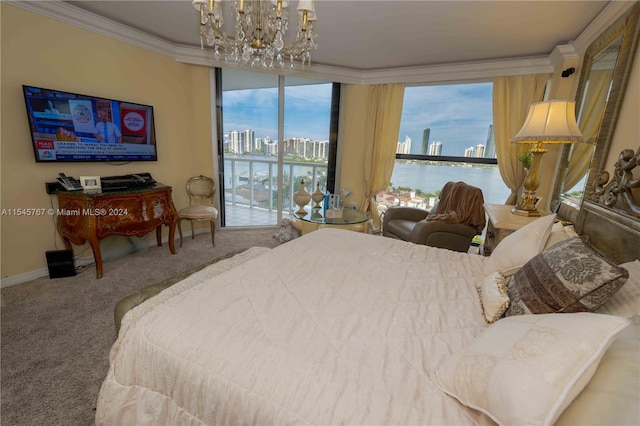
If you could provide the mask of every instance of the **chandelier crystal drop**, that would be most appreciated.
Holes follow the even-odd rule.
[[[311,65],[311,51],[317,48],[317,35],[313,31],[313,25],[317,19],[313,0],[299,0],[297,10],[296,39],[288,45],[285,40],[289,25],[288,0],[192,0],[192,4],[200,13],[200,27],[201,47],[207,46],[213,48],[213,60],[240,64],[245,67],[261,68],[271,70],[277,67],[281,69],[293,69],[296,61],[300,62],[302,67]],[[223,3],[225,7],[230,5],[235,17],[234,36],[228,35],[223,29]]]

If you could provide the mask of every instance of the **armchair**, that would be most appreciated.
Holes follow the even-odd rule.
[[[474,236],[482,233],[486,223],[486,219],[483,206],[484,201],[481,189],[460,182],[448,182],[443,188],[439,202],[431,209],[431,213],[417,208],[396,206],[387,210],[383,219],[383,235],[392,238],[462,252],[468,251]]]

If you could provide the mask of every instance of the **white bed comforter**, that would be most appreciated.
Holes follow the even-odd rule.
[[[99,394],[96,417],[97,425],[170,424],[174,425],[283,424],[395,424],[473,424],[487,420],[438,390],[428,377],[428,372],[451,353],[469,345],[485,327],[475,285],[482,277],[483,257],[422,246],[391,239],[335,229],[322,229],[272,249],[254,249],[201,271],[129,312],[110,356],[110,369]]]

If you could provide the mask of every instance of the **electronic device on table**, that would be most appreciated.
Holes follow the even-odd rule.
[[[23,85],[23,91],[34,153],[36,162],[110,162],[157,161],[157,153],[153,106],[134,103]]]
[[[116,176],[101,177],[99,180],[100,184],[100,190],[104,192],[146,187],[154,185],[158,182],[148,173],[131,174]],[[64,173],[60,173],[57,178],[57,182],[46,182],[46,193],[51,194],[61,189],[71,191],[82,190],[83,188],[80,181],[72,177],[68,177]]]
[[[68,177],[63,173],[59,173],[59,175],[57,178],[58,182],[63,186],[63,188],[69,191],[81,190],[83,189],[81,185],[80,181],[79,181],[72,177]]]
[[[156,182],[149,173],[137,173],[139,174],[134,174],[119,176],[101,177],[101,185],[103,191],[110,191],[149,186],[156,184]]]

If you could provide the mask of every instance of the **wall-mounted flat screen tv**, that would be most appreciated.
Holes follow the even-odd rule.
[[[153,107],[139,104],[23,85],[23,89],[35,158],[37,162],[148,161],[157,161],[157,155]]]

